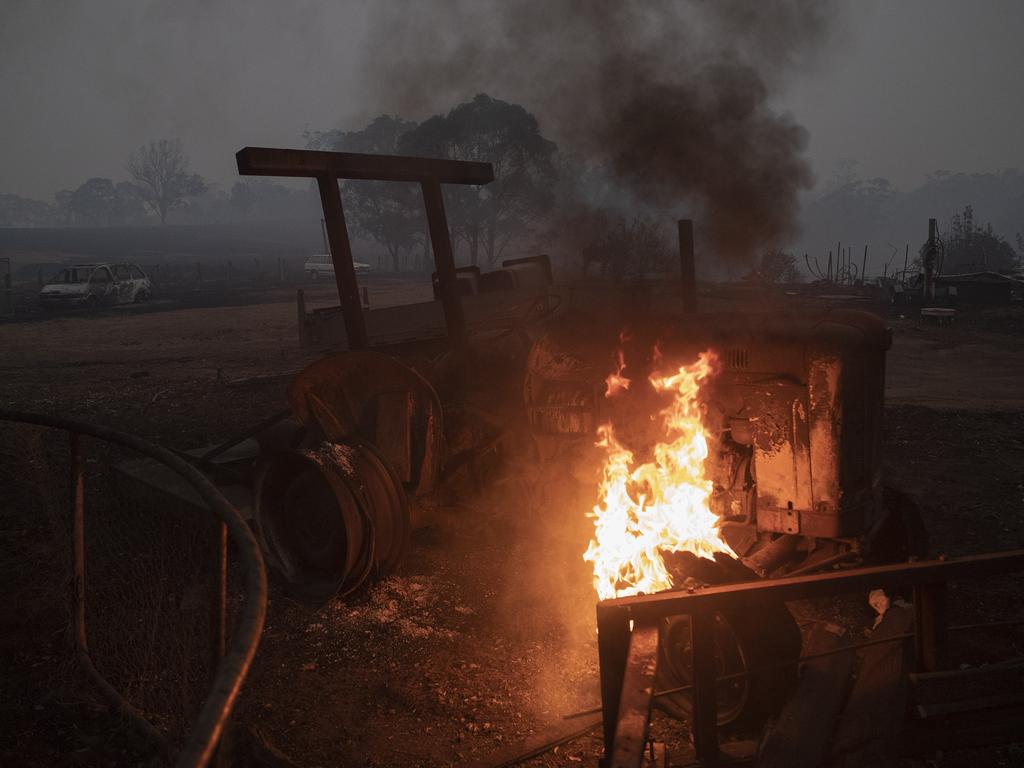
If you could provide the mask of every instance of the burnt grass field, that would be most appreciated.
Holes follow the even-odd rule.
[[[350,598],[313,608],[289,599],[271,577],[268,617],[261,645],[234,717],[229,749],[238,764],[353,765],[359,766],[493,764],[516,753],[523,743],[565,726],[562,716],[599,705],[592,588],[581,556],[589,537],[584,486],[513,457],[484,491],[465,490],[434,501],[433,525],[415,533],[410,555],[397,574]],[[284,407],[285,376],[310,359],[298,351],[291,292],[267,293],[263,300],[238,306],[121,310],[0,325],[0,401],[3,407],[69,416],[115,427],[181,450],[216,442]],[[894,316],[895,345],[889,356],[885,441],[886,479],[920,504],[933,554],[960,555],[1024,546],[1024,336],[1017,323],[985,316],[941,329]],[[3,427],[0,451],[0,578],[5,594],[0,630],[0,764],[9,765],[109,766],[159,763],[116,717],[108,714],[72,662],[66,629],[68,607],[66,439],[27,428]],[[174,520],[150,510],[127,512],[103,479],[117,457],[88,442],[92,545],[98,591],[89,606],[98,666],[176,739],[181,736],[204,691],[203,621],[188,591],[203,567],[202,521]],[[953,587],[950,619],[958,624],[1020,617],[1023,583],[1015,577]],[[954,655],[968,664],[1022,652],[1024,632],[1012,628],[955,638]],[[594,730],[526,764],[595,765],[602,745]],[[1016,746],[936,756],[929,766],[1019,765],[1024,756]],[[872,623],[865,600],[801,609],[843,619],[858,632]],[[166,548],[145,537],[153,561],[137,562],[127,547],[135,529],[159,531]],[[685,727],[656,714],[654,735],[678,748],[686,741]],[[164,579],[151,588],[140,586],[155,571]]]

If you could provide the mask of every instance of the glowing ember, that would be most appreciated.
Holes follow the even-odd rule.
[[[600,490],[602,497],[593,510],[595,533],[583,559],[594,564],[594,584],[600,599],[665,590],[673,585],[660,552],[690,552],[700,557],[712,558],[717,551],[736,556],[720,536],[717,516],[710,510],[709,499],[714,484],[705,476],[704,463],[709,451],[697,396],[701,385],[710,375],[718,358],[711,352],[704,352],[693,365],[682,366],[673,374],[649,378],[656,391],[674,394],[671,404],[659,413],[666,439],[653,447],[653,461],[634,466],[634,454],[617,441],[611,423],[599,427],[597,445],[607,452]],[[623,367],[620,354],[618,372],[609,378],[607,396],[614,395]]]

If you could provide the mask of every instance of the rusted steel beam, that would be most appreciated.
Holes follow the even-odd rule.
[[[482,185],[494,180],[493,170],[490,163],[427,158],[278,148],[246,147],[235,153],[239,174],[292,177],[320,177],[331,176],[342,179],[352,179],[419,182],[430,179],[443,183]]]
[[[693,707],[691,731],[697,760],[707,767],[718,764],[719,751],[717,731],[717,704],[715,652],[714,648],[715,614],[708,610],[701,610],[691,614],[691,639],[693,674]]]
[[[466,333],[464,314],[458,291],[458,281],[451,242],[445,214],[444,201],[439,180],[435,178],[421,182],[431,242],[439,284],[440,299],[442,304],[449,338],[458,345],[465,341]]]
[[[330,247],[330,254],[334,267],[335,277],[348,343],[349,349],[366,349],[369,345],[365,321],[362,310],[349,237],[338,186],[338,177],[331,173],[316,177],[318,184]]]
[[[622,609],[599,604],[597,608],[598,646],[602,708],[605,762],[612,757],[619,705],[621,700],[630,640],[630,626],[628,612]]]
[[[848,571],[795,577],[785,577],[768,581],[706,587],[692,593],[674,591],[612,599],[600,603],[606,609],[624,609],[630,618],[641,621],[664,616],[690,613],[700,610],[720,610],[750,606],[767,600],[784,601],[813,598],[877,588],[892,589],[923,584],[936,584],[951,580],[997,575],[1024,570],[1024,549],[945,559],[861,568]]]
[[[628,652],[617,717],[610,768],[639,768],[643,761],[647,740],[658,658],[659,634],[659,622],[635,625],[630,635]]]

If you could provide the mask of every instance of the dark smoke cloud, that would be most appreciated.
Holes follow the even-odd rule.
[[[448,107],[479,92],[524,104],[540,116],[544,129],[566,149],[608,169],[627,198],[673,215],[690,206],[720,258],[742,261],[766,247],[781,244],[797,234],[798,194],[814,180],[803,154],[808,134],[788,116],[771,108],[770,97],[792,69],[809,64],[824,38],[831,9],[827,0],[690,0],[639,2],[454,1],[442,3],[379,4],[374,11],[374,37],[369,46],[367,99],[379,108],[419,117]]]

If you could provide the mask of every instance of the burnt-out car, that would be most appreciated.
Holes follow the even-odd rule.
[[[66,307],[95,307],[144,301],[152,297],[152,283],[148,276],[135,264],[120,263],[116,264],[88,264],[65,267],[41,289],[39,297],[41,305],[45,308],[54,309]]]

